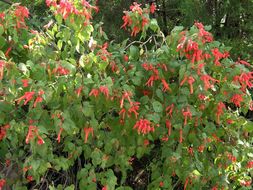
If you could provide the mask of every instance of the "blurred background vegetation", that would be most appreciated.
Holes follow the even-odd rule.
[[[228,46],[232,46],[231,54],[234,59],[240,58],[252,63],[253,53],[253,0],[136,0],[136,2],[144,4],[155,2],[158,10],[154,16],[158,21],[164,33],[168,34],[174,26],[180,26],[189,27],[193,25],[194,21],[202,22],[205,25],[210,25],[212,28],[211,32],[214,34],[215,39],[220,40]],[[97,0],[100,11],[94,17],[95,21],[103,22],[103,29],[108,35],[109,40],[114,40],[118,42],[130,37],[129,34],[120,28],[123,23],[121,19],[124,10],[128,10],[128,8],[135,0]],[[45,4],[45,0],[0,0],[0,11],[11,5],[5,2],[16,3],[20,3],[28,7],[31,13],[31,24],[34,29],[41,29],[51,18],[48,13],[48,10]]]

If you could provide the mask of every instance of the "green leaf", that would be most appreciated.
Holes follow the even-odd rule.
[[[152,104],[154,111],[159,113],[163,111],[163,107],[161,103],[157,101],[154,101]]]
[[[243,125],[244,130],[246,130],[248,132],[253,132],[253,122],[251,121],[246,121],[246,124]]]
[[[129,58],[135,60],[137,60],[139,57],[139,49],[135,46],[131,45],[130,48]]]
[[[158,24],[156,19],[151,19],[150,23],[150,27],[154,32],[158,30],[159,28]]]

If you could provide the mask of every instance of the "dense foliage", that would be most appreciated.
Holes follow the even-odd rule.
[[[188,30],[177,26],[167,36],[162,32],[154,16],[158,7],[153,3],[143,6],[134,2],[123,15],[122,30],[134,37],[141,37],[136,41],[109,42],[101,22],[96,22],[91,18],[99,12],[96,2],[61,0],[63,1],[46,0],[47,8],[54,18],[39,31],[29,29],[29,10],[25,7],[15,4],[0,14],[0,95],[0,155],[1,163],[0,189],[5,185],[17,190],[30,189],[101,189],[105,190],[124,189],[251,189],[253,161],[251,132],[253,131],[253,122],[245,117],[249,110],[253,110],[253,103],[249,90],[253,85],[253,74],[251,64],[241,59],[233,61],[229,52],[230,48],[215,40],[208,28],[197,22]]]

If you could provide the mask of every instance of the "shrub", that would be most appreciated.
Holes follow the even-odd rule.
[[[92,13],[99,10],[86,1],[61,1],[47,0],[46,3],[55,15],[55,20],[44,27],[44,31],[29,31],[24,22],[30,12],[24,7],[15,5],[5,12],[0,14],[0,38],[5,44],[1,46],[0,57],[1,100],[0,113],[1,132],[0,140],[3,164],[6,169],[17,165],[17,179],[3,174],[0,187],[6,183],[14,189],[42,188],[47,189],[136,189],[140,188],[157,189],[227,189],[239,187],[250,190],[252,170],[252,150],[250,133],[253,129],[253,123],[244,117],[253,106],[248,89],[252,87],[253,74],[251,65],[243,60],[235,62],[229,57],[229,48],[214,40],[208,28],[197,22],[188,31],[181,27],[175,27],[167,37],[163,35],[154,19],[149,18],[149,13],[155,12],[155,4],[142,8],[137,2],[131,6],[131,10],[125,13],[123,26],[134,36],[141,32],[139,41],[128,42],[127,40],[119,44],[106,42],[104,33],[100,24],[91,23]]]

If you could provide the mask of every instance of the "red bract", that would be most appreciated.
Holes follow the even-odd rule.
[[[135,128],[138,132],[138,134],[142,133],[143,135],[147,134],[151,132],[154,132],[154,128],[155,127],[151,126],[151,122],[149,120],[145,119],[139,119],[141,120],[137,121],[133,128],[134,130]]]

